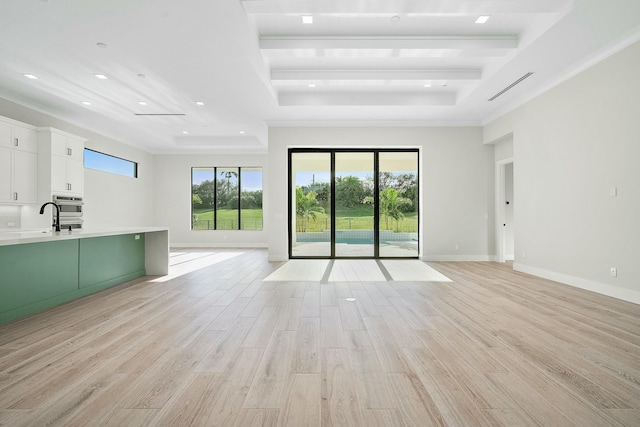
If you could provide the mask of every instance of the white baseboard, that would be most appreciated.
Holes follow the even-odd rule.
[[[268,256],[268,261],[271,262],[284,262],[289,261],[289,258],[288,253],[280,254],[275,254],[270,252]]]
[[[518,271],[540,277],[601,294],[640,305],[640,292],[632,290],[580,278],[559,273],[529,266],[518,263],[514,263],[513,268]]]
[[[492,255],[426,255],[419,258],[423,261],[435,261],[433,262],[442,261],[458,261],[477,262],[496,261],[496,257]]]
[[[230,243],[226,244],[222,243],[171,243],[169,248],[213,248],[211,249],[218,248],[266,248],[268,247],[266,243]]]

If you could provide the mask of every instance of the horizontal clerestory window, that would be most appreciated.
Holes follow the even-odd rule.
[[[138,174],[138,163],[124,159],[86,148],[84,150],[84,167],[87,168],[110,173],[136,178]]]

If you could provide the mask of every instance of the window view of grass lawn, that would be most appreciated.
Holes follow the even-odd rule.
[[[290,241],[290,257],[371,258],[399,258],[419,256],[419,226],[418,151],[410,149],[402,150],[317,150],[291,149],[290,156],[291,201],[295,209],[295,216],[291,218]]]
[[[221,168],[214,167],[210,168],[192,168],[192,230],[261,230],[263,226],[262,197],[262,168]]]
[[[387,230],[397,233],[418,233],[417,186],[415,173],[395,173],[382,172],[380,179],[379,205],[380,209],[380,230]],[[361,177],[350,175],[336,179],[336,230],[373,230],[373,179],[370,175]],[[329,183],[314,183],[310,185],[296,187],[296,231],[308,233],[319,232],[331,229],[331,217],[329,195],[330,188]]]

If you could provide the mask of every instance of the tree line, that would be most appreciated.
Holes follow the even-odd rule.
[[[350,175],[343,177],[336,177],[336,208],[341,209],[353,208],[359,205],[369,203],[373,200],[374,185],[373,177],[367,177],[363,180],[355,176]],[[416,176],[410,173],[403,173],[395,174],[391,172],[381,172],[379,176],[379,183],[380,195],[386,188],[391,188],[396,191],[398,197],[405,199],[402,204],[402,212],[411,212],[417,210],[418,196],[418,192]],[[301,187],[303,194],[314,193],[316,202],[325,209],[329,209],[329,205],[330,183],[315,183],[314,184]]]
[[[218,209],[238,209],[239,205],[237,180],[232,180],[231,177],[222,179],[217,180],[217,187],[214,180],[206,180],[198,184],[192,184],[192,207],[195,209],[214,209],[214,193]],[[262,209],[263,190],[246,191],[242,190],[240,193],[242,209]]]

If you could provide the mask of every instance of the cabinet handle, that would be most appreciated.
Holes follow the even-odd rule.
[[[18,199],[18,193],[16,192],[14,192],[14,200],[17,201]]]
[[[71,190],[71,185],[69,182],[67,185],[67,190]]]
[[[67,148],[67,155],[70,156],[71,156],[71,149],[69,148]]]
[[[19,138],[14,138],[14,146],[17,146],[15,147],[19,146]]]

